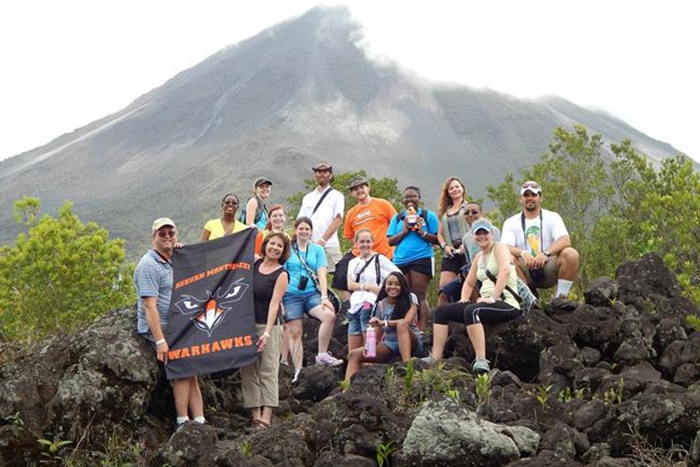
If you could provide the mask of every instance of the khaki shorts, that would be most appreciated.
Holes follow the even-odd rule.
[[[327,268],[328,272],[335,272],[335,267],[337,263],[341,260],[343,256],[338,246],[325,246],[324,249],[326,254],[327,264]]]
[[[535,272],[535,275],[532,271],[528,269],[524,260],[520,258],[521,266],[527,278],[527,282],[538,289],[546,289],[557,285],[559,269],[557,265],[557,255],[552,255],[547,261],[543,269],[544,274]]]

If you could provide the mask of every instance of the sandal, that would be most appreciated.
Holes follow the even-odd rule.
[[[262,431],[268,429],[270,426],[270,424],[261,419],[253,419],[252,421],[251,419],[250,430],[253,431]]]

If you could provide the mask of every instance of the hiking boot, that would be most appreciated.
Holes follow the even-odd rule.
[[[476,357],[472,365],[472,372],[477,373],[486,373],[490,372],[490,367],[489,362],[486,358]]]
[[[427,365],[431,366],[437,363],[437,360],[431,355],[428,356],[423,358],[418,359]]]
[[[339,366],[343,364],[343,360],[333,357],[330,352],[326,353],[317,355],[315,360],[317,365],[333,367]]]
[[[550,308],[553,310],[559,310],[569,312],[575,311],[578,306],[577,302],[569,300],[565,296],[560,296],[553,299],[550,304]]]
[[[292,381],[291,379],[292,384],[293,384],[297,383],[301,369],[295,369],[294,371]]]

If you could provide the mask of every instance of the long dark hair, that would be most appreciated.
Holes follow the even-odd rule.
[[[395,305],[391,315],[391,320],[399,320],[404,318],[408,312],[412,304],[410,287],[403,274],[397,271],[393,271],[387,275],[382,284],[382,286],[376,299],[375,310],[379,303],[387,297],[385,289],[387,280],[391,277],[396,277],[399,282],[401,289],[401,293],[397,298],[397,302]]]

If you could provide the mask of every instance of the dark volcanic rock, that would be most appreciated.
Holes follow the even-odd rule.
[[[584,293],[585,303],[594,306],[611,307],[618,297],[619,289],[617,282],[615,280],[608,278],[597,278],[592,281]]]
[[[315,466],[374,465],[378,449],[385,449],[392,465],[423,466],[504,465],[523,466],[630,465],[633,441],[662,449],[674,447],[691,452],[688,462],[698,462],[700,449],[700,334],[686,323],[685,316],[699,310],[655,278],[664,275],[653,256],[636,263],[620,269],[642,275],[631,285],[618,277],[618,285],[627,295],[608,305],[583,304],[570,314],[550,316],[537,311],[524,318],[486,328],[487,354],[495,369],[478,379],[469,372],[473,352],[463,326],[452,324],[444,363],[430,366],[419,360],[367,366],[354,375],[349,385],[339,385],[344,369],[320,367],[312,364],[316,329],[311,321],[305,334],[306,362],[298,384],[290,384],[292,368],[280,367],[280,407],[275,410],[271,428],[255,432],[247,428],[249,413],[242,405],[238,371],[234,370],[200,378],[208,425],[190,423],[174,434],[172,395],[149,348],[133,331],[134,308],[107,313],[79,333],[50,340],[23,353],[4,357],[0,366],[0,465],[22,466],[43,460],[37,438],[79,442],[85,466],[109,463],[104,447],[116,439],[149,452],[149,460],[134,458],[133,448],[121,462],[203,466]],[[341,356],[345,328],[339,320],[334,331],[333,348]],[[630,290],[645,290],[637,303]],[[58,454],[64,460],[71,452],[68,447]]]

